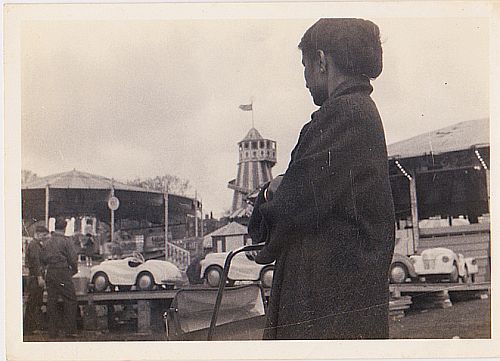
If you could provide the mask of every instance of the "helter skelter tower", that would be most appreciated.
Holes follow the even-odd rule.
[[[276,142],[269,139],[264,139],[253,126],[249,131],[245,138],[238,143],[239,153],[239,158],[237,174],[237,178],[232,180],[228,184],[228,188],[233,189],[234,191],[232,206],[233,213],[240,209],[245,209],[247,205],[246,202],[246,196],[256,189],[262,184],[271,180],[272,176],[271,168],[276,164]]]

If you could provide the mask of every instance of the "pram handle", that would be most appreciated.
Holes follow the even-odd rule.
[[[208,334],[207,338],[208,342],[212,340],[215,330],[223,294],[229,271],[232,259],[238,254],[242,252],[246,252],[255,251],[261,250],[265,245],[265,243],[259,243],[241,247],[229,252],[226,258],[222,275],[219,284],[216,300]]]

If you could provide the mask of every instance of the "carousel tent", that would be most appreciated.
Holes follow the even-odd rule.
[[[428,154],[439,154],[458,151],[475,147],[489,146],[489,118],[474,120],[461,122],[441,129],[426,133],[398,142],[388,145],[388,152],[389,158],[403,158],[416,157]]]
[[[127,219],[154,224],[164,224],[164,196],[161,192],[147,190],[142,188],[125,184],[105,177],[74,170],[68,172],[60,173],[41,178],[22,186],[22,219],[28,225],[50,217],[61,216],[66,217],[91,216],[109,224],[110,220],[110,210],[108,206],[108,200],[113,195],[118,198],[120,203],[118,208],[115,212],[115,220]]]
[[[490,162],[489,131],[489,119],[481,119],[457,123],[457,124],[410,138],[388,146],[389,162],[389,169],[397,219],[405,219],[410,216],[411,203],[409,181],[413,180],[418,201],[418,214],[420,219],[441,215],[442,217],[467,215],[473,223],[477,222],[478,217],[489,212],[489,166]]]
[[[51,188],[74,189],[109,189],[114,188],[115,190],[136,191],[142,192],[146,191],[145,189],[140,187],[129,185],[101,176],[83,172],[73,169],[72,171],[60,173],[39,178],[32,182],[23,186],[22,189],[35,189],[44,188],[48,186]],[[160,193],[156,191],[147,191],[151,193]]]

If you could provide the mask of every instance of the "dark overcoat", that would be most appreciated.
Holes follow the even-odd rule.
[[[372,89],[368,78],[360,77],[343,82],[317,112],[312,113],[312,120],[303,127],[297,144],[292,152],[291,162],[271,201],[263,202],[261,193],[248,228],[254,241],[267,240],[269,249],[276,254],[276,260],[265,339],[359,339],[388,338],[388,274],[394,246],[394,210],[388,174],[388,163],[384,131],[378,111],[370,96]]]

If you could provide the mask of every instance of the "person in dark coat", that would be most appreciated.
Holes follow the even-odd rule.
[[[86,263],[87,268],[88,267],[92,267],[92,258],[94,254],[94,243],[95,245],[92,235],[93,234],[87,233],[85,237],[84,244],[84,251]]]
[[[73,244],[69,237],[64,236],[65,223],[64,219],[56,219],[55,225],[55,229],[45,243],[42,259],[47,268],[46,278],[47,296],[47,309],[49,338],[57,338],[59,329],[64,332],[64,336],[71,337],[76,337],[77,300],[72,276],[78,272],[78,258]],[[63,301],[63,315],[58,311],[58,300],[60,297]]]
[[[256,257],[257,263],[268,263],[276,260],[266,329],[264,339],[388,339],[388,306],[389,296],[388,273],[393,252],[395,233],[394,210],[388,172],[387,150],[382,122],[375,104],[370,96],[372,88],[369,80],[378,77],[382,70],[382,51],[378,26],[371,22],[359,19],[321,19],[306,31],[299,45],[302,54],[306,84],[316,105],[320,106],[300,132],[299,141],[292,152],[290,164],[283,176],[265,186],[258,195],[249,225],[249,232],[254,243],[266,242],[266,246]]]
[[[43,226],[36,226],[34,238],[30,242],[28,245],[25,256],[25,263],[29,271],[28,278],[28,299],[27,299],[23,331],[24,335],[32,334],[35,331],[39,331],[43,329],[42,320],[42,312],[41,308],[43,304],[43,293],[45,285],[44,274],[44,268],[42,265],[41,259],[43,248],[43,241],[48,235],[48,230]]]

